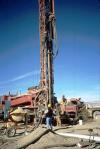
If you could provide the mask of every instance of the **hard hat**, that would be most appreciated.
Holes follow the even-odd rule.
[[[51,104],[48,104],[48,108],[52,107],[51,106]]]

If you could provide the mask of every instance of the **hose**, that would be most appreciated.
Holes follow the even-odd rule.
[[[33,128],[32,131],[39,127],[39,126],[42,122],[42,117],[40,117],[39,120]]]
[[[51,131],[47,129],[45,129],[45,130],[41,132],[42,133],[37,136],[36,135],[34,139],[34,132],[30,133],[32,134],[27,135],[25,140],[26,140],[25,142],[23,137],[21,142],[21,144],[19,140],[17,143],[17,147],[13,149],[22,149],[27,147],[31,144],[33,144],[37,142],[41,137],[49,133]]]

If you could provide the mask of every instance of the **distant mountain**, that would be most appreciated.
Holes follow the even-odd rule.
[[[100,103],[100,100],[95,100],[93,101],[87,101],[84,103],[96,103],[94,104],[98,103],[96,104]]]

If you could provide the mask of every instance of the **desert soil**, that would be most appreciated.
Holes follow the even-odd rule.
[[[27,147],[25,148],[28,149],[67,149],[65,148],[72,149],[77,149],[79,148],[75,145],[81,140],[76,138],[71,138],[59,136],[55,134],[54,134],[51,132],[49,132],[49,133],[40,138],[36,143],[32,144],[31,144]],[[55,127],[53,129],[57,131],[55,132],[61,132],[65,133],[68,132],[80,134],[85,134],[89,135],[89,131],[88,131],[90,128],[93,129],[94,135],[99,136],[100,136],[100,119],[97,120],[93,121],[91,121],[91,120],[85,123],[84,122],[82,126],[79,125],[79,124],[72,126],[67,126],[63,128],[59,128]],[[24,132],[24,129],[20,129],[22,130],[17,130],[17,132],[16,136],[12,138],[8,138],[4,135],[1,135],[0,133],[0,149],[11,149],[13,148],[8,148],[8,145],[6,144],[11,144],[16,145],[16,141],[25,136],[25,134],[21,132]],[[100,149],[100,145],[97,145],[98,146],[94,148],[96,149]],[[87,149],[89,149],[89,147],[84,147]],[[74,145],[70,147],[67,147],[71,145]],[[29,131],[28,131],[29,133],[31,132]],[[42,127],[41,128],[42,130]]]

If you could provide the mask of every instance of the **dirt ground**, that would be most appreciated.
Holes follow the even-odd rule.
[[[77,138],[75,138],[63,137],[55,134],[51,132],[50,132],[46,134],[40,138],[37,142],[26,147],[26,149],[34,149],[32,148],[37,149],[67,149],[65,148],[72,149],[76,149],[80,148],[75,145],[81,140]],[[66,133],[66,132],[78,134],[84,134],[89,135],[89,131],[87,130],[92,129],[93,129],[93,132],[95,136],[100,136],[100,119],[94,121],[90,120],[82,125],[77,124],[77,125],[72,126],[68,126],[61,128],[62,127],[57,128],[59,127],[55,127],[52,129],[56,131],[54,132],[61,132]],[[24,134],[25,129],[23,127],[21,130],[17,130],[17,132],[16,136],[12,138],[8,138],[4,135],[1,135],[0,133],[0,149],[11,149],[12,147],[11,148],[10,144],[17,146],[16,145],[17,140],[19,140],[25,136],[25,132]],[[100,145],[98,144],[99,145],[95,146],[95,149],[100,149]],[[89,146],[84,148],[88,149],[90,148],[92,149],[93,147],[94,146]],[[29,136],[31,132],[29,131],[32,129],[28,128],[28,130]],[[42,127],[38,128],[41,129],[42,129]],[[38,133],[38,130],[37,131]],[[8,146],[9,145],[9,148]]]
[[[75,138],[71,138],[59,136],[52,133],[50,133],[42,137],[39,141],[34,144],[32,144],[26,148],[29,149],[34,149],[32,148],[39,149],[49,149],[47,148],[54,149],[66,149],[64,148],[73,149],[77,149],[80,147],[76,146],[77,144],[80,140],[81,139]],[[83,134],[88,135],[90,134],[88,130],[90,129],[94,129],[93,130],[94,135],[99,136],[100,136],[100,120],[93,121],[89,120],[88,122],[84,123],[82,124],[84,125],[78,125],[80,124],[72,126],[68,126],[64,128],[55,128],[56,132],[61,132],[65,133],[68,132],[78,134]],[[98,145],[94,148],[96,149],[100,149],[100,145]],[[88,149],[92,147],[93,149],[93,146],[88,147],[90,146],[86,147],[84,147]],[[57,146],[59,147],[56,147]]]

